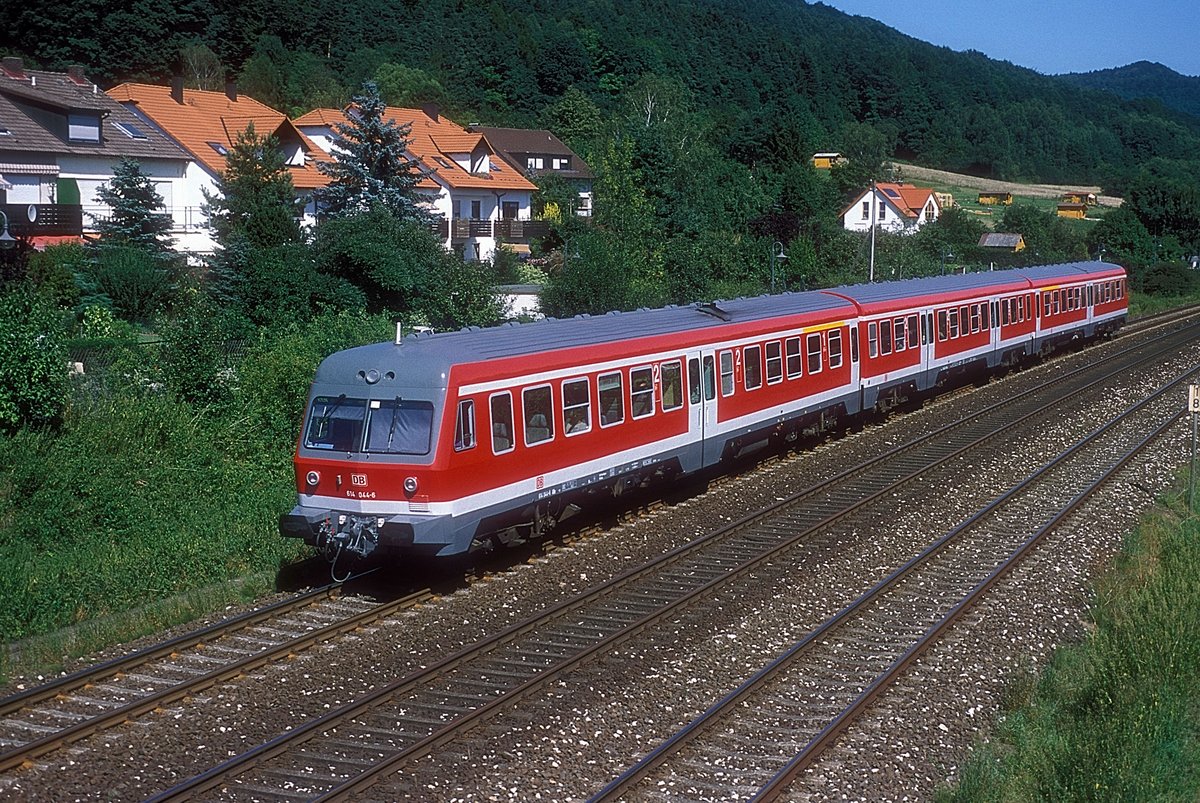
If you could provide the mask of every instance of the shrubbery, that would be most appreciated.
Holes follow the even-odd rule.
[[[61,419],[66,403],[67,357],[61,332],[60,315],[48,302],[23,285],[0,294],[0,431],[12,432],[22,427],[40,428],[56,423]]]

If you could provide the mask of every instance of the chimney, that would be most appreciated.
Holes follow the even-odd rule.
[[[15,57],[5,56],[0,63],[0,69],[13,78],[20,79],[24,79],[23,64],[21,57]]]
[[[180,75],[172,76],[171,83],[171,98],[178,104],[183,105],[184,101],[184,78]]]
[[[71,65],[68,67],[67,74],[69,79],[78,85],[87,85],[88,81],[85,75],[85,67],[81,65]]]
[[[238,97],[237,94],[237,89],[236,82],[232,80],[227,80],[225,83],[225,96],[231,101],[236,102]]]
[[[435,104],[421,106],[423,113],[424,113],[435,122],[439,121],[439,107]]]

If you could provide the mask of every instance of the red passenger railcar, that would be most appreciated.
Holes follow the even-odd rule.
[[[788,440],[874,406],[884,408],[969,370],[993,369],[1074,339],[1114,331],[1126,314],[1124,270],[1108,263],[1075,264],[881,283],[695,305],[405,338],[332,354],[318,369],[295,459],[298,503],[280,522],[283,535],[302,537],[336,559],[342,552],[362,557],[378,549],[414,554],[451,555],[553,524],[571,504],[598,504],[654,477],[694,473],[771,441]]]

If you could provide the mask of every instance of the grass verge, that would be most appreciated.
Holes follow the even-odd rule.
[[[1200,620],[1200,518],[1187,510],[1186,491],[1171,496],[1145,517],[1111,570],[1098,580],[1092,616],[1096,628],[1086,643],[1060,648],[1038,681],[1008,695],[1013,704],[992,741],[980,747],[964,767],[958,788],[939,791],[937,801],[1085,800],[1200,800]]]
[[[94,653],[119,643],[127,642],[181,625],[187,624],[223,608],[254,601],[274,590],[275,573],[262,572],[242,577],[235,581],[193,590],[168,599],[155,601],[135,610],[123,611],[99,618],[86,620],[76,625],[9,644],[0,655],[0,683],[8,683],[15,676],[49,676],[62,671],[69,660]]]

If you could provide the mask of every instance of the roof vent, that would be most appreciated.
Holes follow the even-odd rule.
[[[731,320],[731,314],[717,306],[716,303],[707,303],[701,302],[696,304],[695,309],[700,312],[717,318],[722,321],[727,322]]]

